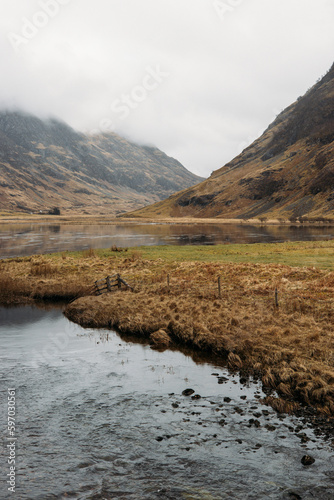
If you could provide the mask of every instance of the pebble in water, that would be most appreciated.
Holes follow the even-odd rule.
[[[312,457],[308,455],[304,455],[301,460],[301,462],[304,466],[308,466],[313,464],[314,462],[315,464],[315,459]]]
[[[190,396],[196,392],[193,389],[189,388],[187,389],[185,389],[182,393],[183,396]]]

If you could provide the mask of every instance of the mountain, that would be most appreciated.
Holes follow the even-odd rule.
[[[167,200],[131,214],[138,217],[183,217],[252,218],[256,217],[287,218],[307,217],[314,218],[333,216],[334,212],[334,64],[327,74],[321,79],[303,96],[277,116],[275,120],[260,137],[233,160],[215,172],[206,180],[195,186],[173,195]]]
[[[54,120],[43,121],[26,113],[5,111],[0,113],[0,209],[8,211],[21,211],[26,212],[47,211],[57,206],[62,213],[87,213],[116,214],[164,199],[177,190],[191,186],[203,180],[185,169],[179,162],[153,147],[137,145],[113,133],[106,133],[90,136],[77,132],[64,123]]]

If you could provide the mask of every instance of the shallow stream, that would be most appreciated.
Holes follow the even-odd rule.
[[[84,329],[68,321],[59,309],[47,310],[28,307],[0,310],[0,364],[3,449],[1,468],[2,472],[0,499],[47,499],[198,499],[203,500],[230,499],[334,499],[333,447],[319,437],[300,419],[277,415],[271,408],[262,405],[259,400],[263,394],[258,383],[240,383],[239,377],[230,373],[224,368],[193,356],[170,350],[159,352],[135,341],[123,340],[113,331]],[[6,427],[7,390],[10,386],[16,390],[16,431],[17,471],[15,496],[9,496],[5,478],[8,471],[6,446],[8,431]],[[310,455],[316,460],[313,465],[303,467],[301,460],[304,455]],[[188,396],[182,395],[183,390],[192,388],[195,392]]]

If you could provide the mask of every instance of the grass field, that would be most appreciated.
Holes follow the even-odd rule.
[[[270,403],[280,411],[296,410],[299,404],[311,405],[329,416],[334,416],[334,240],[321,242],[241,245],[144,247],[128,249],[87,250],[4,260],[0,261],[0,300],[2,304],[26,303],[33,300],[68,301],[78,296],[82,296],[67,306],[66,313],[69,318],[85,326],[115,328],[122,332],[149,338],[153,345],[164,348],[174,345],[184,345],[224,357],[230,368],[261,378],[265,387],[279,394],[280,398],[270,399]],[[134,293],[123,291],[97,296],[87,296],[89,287],[96,280],[119,272],[128,283],[134,287]],[[275,305],[275,289],[279,306]]]
[[[241,244],[202,246],[170,246],[148,247],[141,247],[140,250],[144,259],[154,260],[161,258],[168,262],[183,262],[188,261],[232,263],[248,262],[251,263],[282,264],[301,267],[305,266],[310,267],[314,266],[325,269],[334,269],[334,240],[329,241],[315,242],[293,242],[270,244]]]

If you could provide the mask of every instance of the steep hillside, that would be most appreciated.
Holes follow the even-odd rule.
[[[168,216],[177,217],[186,216],[199,217],[243,218],[264,217],[329,217],[334,216],[334,64],[329,72],[302,97],[282,112],[268,128],[264,134],[233,160],[212,174],[210,178],[196,186],[173,195],[167,200],[136,212],[132,215],[150,217]]]
[[[15,112],[1,112],[0,117],[0,210],[31,212],[59,207],[61,212],[105,213],[116,214],[161,200],[183,187],[188,187],[203,180],[188,171],[177,161],[155,148],[134,144],[113,133],[89,136],[77,132],[65,124],[55,120],[44,121],[26,114]]]

